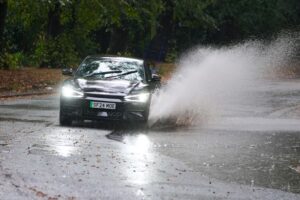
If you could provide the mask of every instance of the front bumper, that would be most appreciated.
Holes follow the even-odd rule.
[[[108,120],[143,121],[147,121],[149,113],[149,108],[150,102],[144,103],[137,103],[127,102],[120,100],[117,102],[106,101],[93,99],[94,100],[83,98],[78,99],[72,98],[68,98],[60,97],[60,112],[66,117],[74,119],[100,120]],[[90,108],[90,101],[94,101],[112,103],[116,103],[116,110],[101,109],[95,108]]]

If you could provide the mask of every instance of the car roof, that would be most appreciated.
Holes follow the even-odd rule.
[[[142,59],[127,57],[118,56],[104,55],[89,55],[91,56],[87,56],[87,58],[94,58],[105,59],[118,60],[122,61],[135,62],[142,62],[143,64],[144,60]]]

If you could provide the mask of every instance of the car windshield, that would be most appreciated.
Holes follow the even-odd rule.
[[[76,76],[81,77],[87,77],[97,79],[109,80],[110,79],[120,79],[134,81],[134,80],[141,81],[145,80],[145,73],[142,61],[138,60],[129,59],[115,58],[86,58],[79,67],[76,73]]]

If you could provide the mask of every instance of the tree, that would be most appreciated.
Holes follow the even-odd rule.
[[[87,55],[94,54],[116,54],[127,55],[162,61],[174,59],[180,53],[198,44],[226,44],[252,38],[267,38],[284,29],[299,30],[300,18],[300,7],[299,0],[181,0],[150,0],[144,1],[132,0],[23,0],[0,0],[0,45],[3,46],[5,40],[5,56],[2,51],[1,63],[18,60],[24,65],[60,67],[74,65]],[[0,51],[4,50],[1,46]]]
[[[5,55],[4,56],[5,50],[5,41],[3,37],[3,36],[5,25],[7,10],[7,0],[0,0],[0,67],[8,68],[8,64],[7,66]]]
[[[172,0],[165,0],[164,3],[164,12],[161,13],[158,19],[159,23],[157,34],[152,39],[150,43],[148,48],[145,53],[146,53],[145,57],[150,60],[157,60],[161,61],[165,60],[168,49],[169,43],[169,41],[173,39],[175,27],[174,12],[174,1]]]
[[[2,50],[3,46],[3,34],[5,25],[5,21],[7,12],[7,0],[0,0],[0,47]]]
[[[50,6],[48,13],[48,17],[47,32],[47,36],[51,38],[54,38],[58,36],[62,31],[61,22],[60,24],[61,10],[61,4],[60,0],[52,0]]]

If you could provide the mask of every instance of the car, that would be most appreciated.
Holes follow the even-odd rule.
[[[62,70],[63,75],[73,76],[63,82],[61,89],[60,102],[59,121],[60,125],[65,126],[71,125],[73,120],[81,120],[116,121],[126,121],[146,123],[148,119],[152,93],[160,84],[160,77],[156,74],[152,74],[150,69],[144,60],[135,58],[111,56],[87,56],[75,71],[71,68],[67,68]]]

